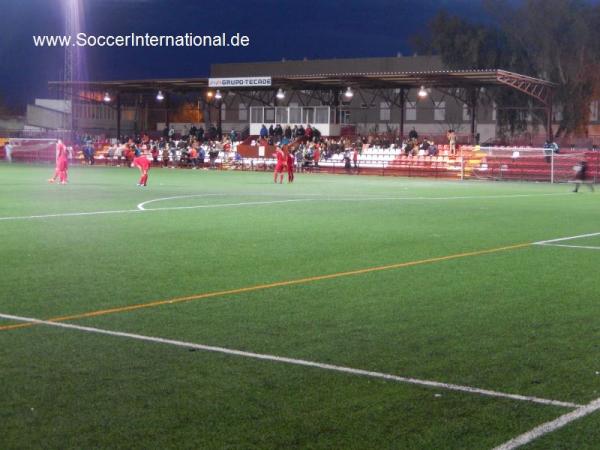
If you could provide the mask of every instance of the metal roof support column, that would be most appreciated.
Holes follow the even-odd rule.
[[[117,112],[117,116],[116,133],[117,141],[120,142],[121,138],[121,114],[122,110],[121,101],[121,94],[117,92],[117,108],[116,106]]]
[[[166,128],[170,130],[170,93],[166,91],[165,96],[165,109],[166,107],[165,118]]]
[[[471,122],[471,144],[474,145],[476,140],[476,117],[478,98],[478,92],[479,88],[473,88],[471,93],[469,106],[470,110]]]
[[[547,102],[545,106],[546,114],[546,137],[548,142],[552,142],[554,139],[552,124],[553,106],[552,90],[550,94]]]
[[[405,113],[406,92],[405,88],[401,88],[400,91],[400,117],[399,132],[400,140],[403,141],[404,139],[404,135]]]

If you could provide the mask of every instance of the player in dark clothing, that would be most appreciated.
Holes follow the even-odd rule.
[[[594,189],[593,182],[594,181],[586,182],[587,178],[587,162],[583,159],[577,167],[579,168],[576,173],[575,180],[576,186],[573,192],[577,193],[581,184],[583,183],[587,185],[593,193]]]

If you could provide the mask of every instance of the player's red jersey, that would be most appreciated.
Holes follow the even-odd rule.
[[[280,149],[278,148],[276,152],[276,157],[277,161],[276,165],[275,170],[276,173],[281,172],[286,168],[286,160],[284,152]]]
[[[283,151],[279,149],[277,149],[276,154],[277,164],[283,164],[284,162],[284,156],[285,156]]]
[[[62,143],[57,143],[56,148],[56,157],[57,161],[61,159],[67,159],[67,151],[66,146]]]
[[[148,170],[150,165],[150,162],[145,155],[141,155],[141,156],[136,157],[133,162],[135,166],[136,166],[144,170]]]

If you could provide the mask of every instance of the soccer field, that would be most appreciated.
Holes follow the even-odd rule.
[[[0,399],[0,448],[331,448],[473,449],[522,446],[528,449],[600,449],[600,195],[583,189],[575,195],[567,185],[472,182],[341,175],[298,175],[294,184],[274,185],[271,173],[151,169],[148,188],[137,188],[138,170],[121,168],[73,168],[69,185],[48,185],[51,167],[0,165]]]

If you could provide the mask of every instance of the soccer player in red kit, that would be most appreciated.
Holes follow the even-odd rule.
[[[288,179],[288,183],[290,183],[294,181],[294,156],[290,153],[288,153],[286,158],[287,164]]]
[[[58,176],[61,184],[66,184],[68,176],[68,155],[66,146],[63,143],[61,139],[58,139],[56,146],[56,164],[55,171],[53,177],[48,180],[50,183],[54,183],[55,180]]]
[[[286,170],[287,160],[284,151],[278,146],[276,149],[276,157],[277,161],[274,173],[274,182],[277,183],[277,175],[280,174],[280,185],[283,182],[284,170]]]
[[[150,162],[147,157],[143,152],[140,156],[136,157],[133,161],[133,165],[138,167],[140,170],[141,176],[139,181],[138,186],[147,186],[148,173],[150,166]]]

